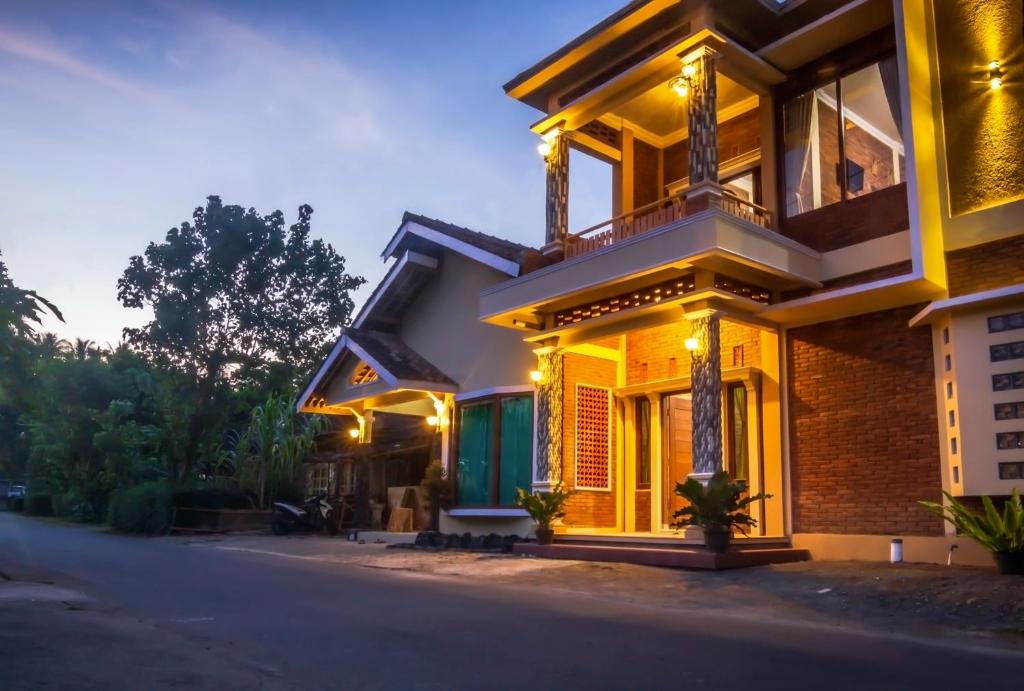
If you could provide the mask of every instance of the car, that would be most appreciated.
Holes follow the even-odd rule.
[[[8,499],[20,498],[24,499],[26,492],[26,487],[23,485],[13,485],[9,488],[8,495]]]

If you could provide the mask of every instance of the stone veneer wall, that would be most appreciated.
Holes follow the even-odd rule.
[[[1008,238],[965,248],[946,253],[947,277],[950,297],[958,296],[1024,282],[1024,234]]]
[[[942,535],[942,522],[917,504],[918,500],[940,501],[941,484],[931,331],[926,328],[909,329],[907,322],[921,307],[911,306],[792,329],[787,334],[788,404],[790,423],[790,457],[794,532],[913,535]]]
[[[566,515],[562,522],[567,526],[580,527],[616,527],[616,495],[614,451],[616,447],[614,416],[614,401],[612,409],[611,447],[612,453],[610,476],[610,490],[575,490],[576,446],[575,442],[576,428],[576,385],[581,384],[612,388],[616,385],[617,364],[613,361],[568,352],[564,359],[563,451],[563,482],[565,487],[576,491],[565,505]]]

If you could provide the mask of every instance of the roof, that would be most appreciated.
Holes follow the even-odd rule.
[[[383,376],[390,374],[396,380],[427,382],[454,386],[455,382],[402,341],[397,335],[379,331],[350,328],[345,329],[344,336],[364,350],[367,357],[375,362],[369,364],[376,365],[385,372],[377,372]]]
[[[385,251],[384,256],[394,256],[401,246],[395,244],[402,232],[412,226],[419,226],[436,232],[499,258],[522,266],[527,261],[542,256],[538,250],[525,245],[426,216],[407,211],[403,214],[402,222]]]

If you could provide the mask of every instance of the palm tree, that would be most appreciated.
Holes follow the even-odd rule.
[[[83,361],[95,354],[99,352],[95,347],[95,342],[89,339],[76,338],[72,347],[72,351],[75,359]]]
[[[58,357],[72,352],[72,347],[71,343],[64,339],[60,338],[57,334],[50,332],[46,332],[35,336],[34,340],[40,352],[46,357]]]
[[[34,324],[41,324],[44,312],[49,311],[63,323],[64,319],[58,308],[34,291],[18,288],[9,277],[6,266],[0,257],[0,336],[32,337],[35,333]]]

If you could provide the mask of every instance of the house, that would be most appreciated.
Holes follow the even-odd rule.
[[[904,537],[908,558],[945,561],[950,529],[916,502],[940,499],[943,488],[960,497],[1002,496],[1024,486],[1024,150],[1024,33],[1020,0],[636,0],[509,81],[506,94],[540,111],[533,126],[546,173],[546,224],[536,250],[408,213],[384,253],[392,268],[302,397],[301,410],[350,414],[368,438],[375,410],[420,415],[436,429],[438,451],[457,489],[443,529],[506,532],[526,527],[512,503],[515,487],[574,489],[557,540],[687,541],[670,527],[676,483],[723,469],[773,497],[755,507],[760,524],[751,539],[808,548],[816,558],[885,558],[891,537]],[[608,220],[585,229],[568,227],[570,170],[581,156],[606,163],[610,180]]]

